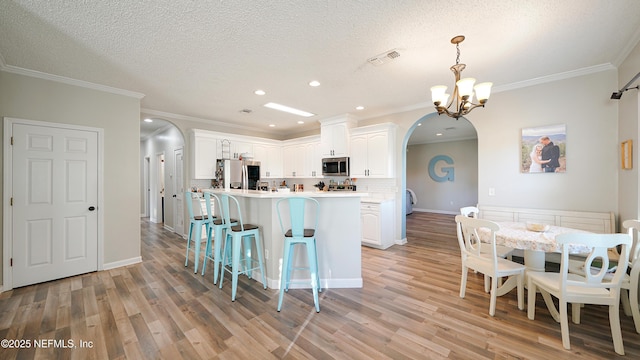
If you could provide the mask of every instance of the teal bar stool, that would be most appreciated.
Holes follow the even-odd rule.
[[[198,193],[186,192],[185,195],[185,201],[187,205],[188,213],[190,221],[186,250],[186,254],[185,267],[188,266],[189,254],[192,236],[194,237],[193,244],[194,242],[194,273],[197,273],[199,262],[202,232],[202,227],[205,226],[205,231],[209,231],[209,221],[207,215],[194,215],[193,202],[194,194],[196,198]]]
[[[295,270],[308,270],[310,274],[310,279],[316,312],[320,311],[318,295],[321,290],[319,274],[315,234],[317,229],[319,209],[319,203],[315,198],[301,197],[297,197],[282,198],[276,202],[276,207],[280,224],[284,237],[283,255],[279,296],[278,306],[277,311],[280,312],[283,300],[284,292],[288,290],[291,283],[291,272]],[[303,244],[306,248],[308,267],[293,267],[292,262],[294,254],[294,246]],[[315,214],[315,221],[312,228],[305,228],[305,211],[308,207],[312,215]],[[284,202],[288,203],[288,210],[291,229],[286,230],[283,224]]]
[[[202,271],[202,275],[204,275],[206,270],[207,260],[214,261],[214,276],[213,283],[217,284],[220,265],[222,260],[221,257],[221,251],[224,234],[230,226],[237,225],[237,220],[233,219],[230,219],[230,223],[227,223],[222,215],[220,204],[220,198],[215,194],[208,192],[204,192],[204,196],[207,212],[207,214],[214,214],[213,209],[215,209],[218,216],[214,217],[210,216],[208,220],[209,222],[209,226],[207,234],[207,241],[206,245]],[[211,197],[215,198],[213,206]],[[213,242],[213,250],[212,247],[212,240]]]
[[[230,204],[232,204],[238,215],[238,225],[229,226],[225,235],[225,240],[223,253],[222,266],[223,271],[220,275],[220,281],[219,288],[223,287],[224,271],[230,272],[232,276],[232,301],[235,301],[236,297],[238,277],[239,274],[246,274],[250,279],[252,276],[252,271],[258,269],[261,273],[264,290],[267,286],[263,262],[263,250],[258,226],[243,222],[240,206],[238,200],[233,196],[226,194],[221,194],[221,201],[222,213],[225,223],[231,223],[230,212]],[[253,249],[251,239],[255,241],[255,247],[257,254],[257,264],[252,252]],[[241,271],[240,256],[242,249],[244,262]]]

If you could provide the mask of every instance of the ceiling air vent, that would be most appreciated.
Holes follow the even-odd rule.
[[[367,60],[370,64],[377,66],[379,66],[391,61],[399,57],[400,53],[395,49],[393,49],[388,51],[381,54],[375,56]]]

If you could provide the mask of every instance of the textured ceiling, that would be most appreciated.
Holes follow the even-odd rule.
[[[467,39],[461,46],[461,62],[468,64],[463,75],[494,82],[495,91],[523,81],[605,64],[619,65],[640,38],[640,0],[561,0],[466,1],[395,0],[254,1],[242,0],[194,1],[190,0],[124,1],[85,0],[81,1],[52,1],[0,0],[0,51],[4,64],[142,93],[142,109],[159,118],[165,113],[244,127],[283,137],[318,128],[318,120],[350,112],[362,119],[425,106],[425,114],[431,112],[429,87],[436,84],[451,85],[453,77],[448,69],[455,61],[455,46],[449,42],[454,35],[463,34]],[[271,101],[316,113],[302,125],[296,122],[304,118],[264,108],[263,104]],[[370,65],[366,59],[395,48],[401,56],[381,66]],[[314,88],[307,85],[310,80],[320,80],[321,86]],[[259,97],[252,92],[262,88],[267,94]]]

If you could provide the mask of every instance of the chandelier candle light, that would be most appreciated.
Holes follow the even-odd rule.
[[[459,44],[464,41],[465,37],[461,35],[451,38],[451,43],[456,45],[457,55],[456,60],[456,64],[450,67],[455,76],[455,85],[452,98],[450,100],[450,94],[446,94],[447,86],[439,85],[431,87],[432,100],[439,115],[445,113],[449,116],[457,119],[467,114],[477,107],[483,107],[489,98],[492,84],[491,82],[480,83],[474,86],[476,79],[472,78],[466,78],[460,79],[462,72],[467,65],[459,63],[460,59],[460,53]],[[473,104],[474,88],[478,104]],[[454,102],[455,99],[455,108],[451,109]]]

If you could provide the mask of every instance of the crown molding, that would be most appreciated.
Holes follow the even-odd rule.
[[[571,78],[611,70],[617,70],[617,67],[610,63],[598,65],[550,75],[526,80],[518,82],[496,86],[492,88],[492,94],[524,88],[532,86],[544,84]],[[359,117],[360,120],[366,120],[414,110],[433,108],[433,103],[428,101],[397,108],[390,111],[378,113],[368,116]]]
[[[626,46],[621,50],[616,58],[613,63],[615,67],[619,67],[627,58],[632,52],[635,48],[640,42],[640,29],[639,27],[633,35],[632,35],[630,40],[626,42]]]
[[[255,132],[256,128],[251,126],[241,125],[236,124],[228,122],[221,121],[209,119],[205,119],[201,118],[178,114],[166,112],[145,108],[141,108],[141,114],[156,116],[166,120],[174,119],[175,120],[189,121],[201,123],[209,125],[215,125],[229,128],[233,128],[245,130],[249,130]],[[277,133],[275,129],[273,132],[267,131],[258,131],[264,133],[273,134]]]
[[[27,69],[6,64],[1,54],[0,55],[0,71],[42,79],[86,88],[135,98],[139,100],[143,98],[145,94],[98,84],[57,75],[50,74],[34,70]]]
[[[497,86],[492,89],[492,93],[496,93],[513,90],[562,80],[596,73],[604,71],[617,70],[615,66],[607,62],[606,64],[602,64],[569,71],[531,79],[504,85]]]

